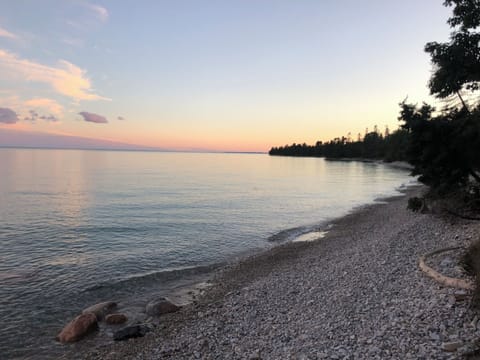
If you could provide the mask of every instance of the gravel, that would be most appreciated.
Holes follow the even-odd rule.
[[[469,306],[469,293],[458,296],[459,290],[442,287],[426,276],[417,268],[418,257],[439,248],[468,244],[480,231],[478,223],[455,219],[446,219],[435,215],[413,213],[405,209],[408,196],[393,198],[384,203],[366,207],[334,222],[332,228],[325,237],[316,241],[281,245],[269,251],[229,265],[217,273],[211,287],[194,302],[177,313],[165,315],[153,322],[155,329],[142,338],[92,349],[87,353],[68,354],[67,358],[106,359],[353,359],[455,359],[474,348],[474,343],[480,336],[480,324]],[[443,268],[452,275],[464,276],[455,266],[458,254],[446,253],[443,259],[434,260],[429,264],[441,272]],[[407,190],[409,196],[418,195],[422,188],[417,187]]]

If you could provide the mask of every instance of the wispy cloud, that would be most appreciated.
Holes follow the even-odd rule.
[[[121,116],[119,116],[118,115],[117,120],[125,120],[125,118]]]
[[[58,116],[62,115],[64,110],[63,106],[56,102],[55,100],[47,98],[32,98],[34,99],[27,100],[24,104],[28,107],[36,107],[40,108],[45,109],[49,112]]]
[[[26,116],[22,119],[25,121],[35,122],[37,119],[39,115],[36,111],[32,110],[29,110],[29,116]]]
[[[19,121],[17,114],[12,110],[8,108],[0,108],[0,123],[9,124],[14,124]]]
[[[16,55],[8,51],[0,49],[0,71],[4,74],[9,74],[17,77],[24,81],[29,82],[31,81],[36,82],[45,83],[49,85],[58,93],[71,98],[77,101],[82,100],[110,100],[94,93],[90,79],[86,75],[86,71],[67,61],[59,59],[57,67],[44,65],[27,59],[23,59]]]
[[[108,10],[105,8],[99,5],[87,3],[85,3],[84,6],[86,7],[94,13],[94,14],[100,21],[105,22],[108,20],[109,16]]]
[[[2,37],[12,39],[18,39],[18,36],[10,32],[4,28],[0,27],[0,37]]]
[[[29,116],[24,117],[24,119],[22,120],[33,122],[33,123],[37,121],[38,119],[50,122],[58,122],[59,120],[58,118],[51,114],[49,115],[40,115],[37,111],[33,110],[29,110]]]
[[[105,117],[94,113],[84,112],[80,112],[79,115],[81,115],[86,122],[101,123],[108,123],[108,121]]]
[[[59,120],[59,119],[52,115],[47,115],[49,116],[44,115],[42,116],[39,117],[39,118],[46,121],[53,122],[58,122]]]

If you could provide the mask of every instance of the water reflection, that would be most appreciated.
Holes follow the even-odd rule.
[[[0,341],[0,353],[16,350],[21,356],[27,354],[26,348],[42,346],[47,348],[53,332],[82,308],[106,296],[123,297],[142,278],[142,289],[157,286],[167,289],[164,274],[143,279],[144,274],[163,274],[166,269],[196,269],[202,265],[217,264],[235,255],[270,246],[267,238],[306,234],[296,241],[308,241],[323,234],[317,232],[320,223],[348,212],[352,207],[371,201],[377,197],[395,194],[394,188],[409,180],[406,172],[376,164],[365,164],[354,162],[329,162],[316,158],[283,158],[264,155],[212,154],[0,149],[0,260],[0,319],[9,331]],[[170,282],[182,276],[182,271],[168,277]],[[18,309],[37,309],[27,313]]]

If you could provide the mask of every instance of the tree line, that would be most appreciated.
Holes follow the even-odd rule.
[[[363,138],[353,141],[348,137],[336,138],[327,142],[317,141],[315,145],[299,144],[295,144],[278,147],[272,147],[268,153],[272,155],[310,157],[342,158],[361,159],[381,159],[388,162],[406,160],[406,148],[408,140],[408,132],[402,128],[390,134],[386,131],[385,135],[377,131],[367,132]]]
[[[270,155],[339,157],[354,158],[383,159],[387,161],[406,160],[413,166],[412,175],[419,175],[419,180],[439,194],[461,190],[469,194],[477,194],[480,199],[480,101],[479,97],[480,83],[480,33],[478,29],[480,25],[480,0],[445,0],[444,5],[452,8],[452,16],[447,20],[452,30],[448,43],[431,42],[426,44],[425,50],[430,56],[433,67],[432,75],[428,84],[431,94],[441,100],[442,108],[438,110],[426,103],[420,105],[402,102],[398,119],[401,123],[400,129],[391,134],[384,136],[376,132],[367,133],[362,140],[352,141],[343,137],[334,139],[325,143],[319,142],[312,146],[295,144],[271,148]]]

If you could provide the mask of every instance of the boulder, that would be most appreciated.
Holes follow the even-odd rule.
[[[87,308],[82,311],[82,314],[91,313],[95,314],[95,315],[99,321],[103,319],[106,315],[117,307],[117,303],[110,301],[105,301],[107,302],[102,302],[91,306]]]
[[[75,342],[79,340],[86,335],[98,328],[97,317],[92,313],[86,313],[78,316],[65,326],[61,332],[57,335],[56,339],[63,343]]]
[[[147,315],[152,316],[158,316],[163,314],[170,313],[178,311],[180,307],[174,304],[164,297],[154,300],[147,304],[146,309],[146,311]]]
[[[150,328],[145,325],[141,324],[136,324],[138,325],[133,325],[125,327],[117,331],[113,334],[113,339],[116,341],[121,341],[133,338],[143,337],[144,335],[150,331]]]
[[[125,323],[128,319],[126,315],[119,313],[114,313],[116,314],[112,314],[106,315],[105,320],[106,323],[112,325],[116,324],[120,324]]]

